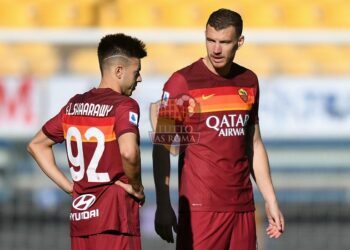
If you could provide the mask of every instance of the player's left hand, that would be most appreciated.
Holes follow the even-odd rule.
[[[176,215],[170,203],[166,204],[158,205],[156,210],[155,217],[155,230],[156,232],[161,238],[169,243],[174,243],[174,241],[173,230],[176,234],[178,230],[178,225]]]
[[[64,191],[68,194],[72,196],[73,194],[73,186],[74,184],[73,183],[69,183],[68,189],[64,189]]]
[[[115,184],[123,188],[125,191],[139,200],[139,206],[142,207],[145,201],[145,196],[143,190],[143,186],[139,192],[135,191],[131,184],[129,184],[122,182],[118,180],[118,181],[115,182]]]
[[[269,224],[266,230],[267,234],[270,238],[279,238],[283,233],[285,229],[285,227],[284,218],[282,213],[279,208],[277,201],[273,201],[275,202],[266,202],[265,204],[265,208]]]

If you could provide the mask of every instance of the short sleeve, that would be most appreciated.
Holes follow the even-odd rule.
[[[64,135],[62,123],[62,116],[64,111],[64,107],[58,114],[46,122],[42,128],[43,133],[49,138],[55,142],[58,143],[62,143],[64,140]]]
[[[162,98],[158,116],[162,118],[173,120],[179,122],[183,121],[185,115],[187,111],[184,102],[186,102],[186,96],[188,100],[188,88],[186,79],[179,72],[175,72],[168,80],[165,84],[163,90]]]
[[[258,80],[256,79],[257,81],[255,94],[254,99],[254,103],[252,108],[251,119],[251,123],[254,124],[258,124],[259,122],[259,117],[258,113],[259,109],[259,99],[260,93]]]
[[[183,75],[177,72],[175,72],[168,80],[164,85],[163,89],[162,100],[165,98],[169,98],[173,99],[185,94],[188,94],[188,91],[187,82]]]
[[[127,99],[127,100],[121,103],[116,107],[115,114],[116,119],[115,120],[115,132],[117,136],[117,138],[123,134],[129,132],[136,133],[139,137],[139,131],[138,127],[139,121],[139,107],[136,101],[130,98]]]

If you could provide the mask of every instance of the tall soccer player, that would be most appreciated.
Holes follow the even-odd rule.
[[[177,249],[216,250],[255,250],[257,246],[253,192],[250,174],[254,177],[265,201],[266,212],[268,220],[267,235],[273,238],[279,238],[284,230],[284,218],[279,208],[271,178],[267,154],[260,134],[258,114],[259,102],[259,88],[257,76],[250,70],[233,62],[236,52],[245,43],[242,34],[243,22],[239,13],[226,9],[220,9],[210,14],[205,31],[207,56],[174,73],[165,84],[158,117],[156,139],[159,134],[164,138],[166,129],[177,132],[181,130],[181,135],[176,138],[181,143],[179,161],[179,219],[178,223],[169,199],[169,190],[170,164],[168,147],[154,143],[153,154],[153,161],[157,198],[157,207],[155,219],[155,229],[162,239],[173,243],[173,228],[177,233]],[[176,128],[171,130],[169,124],[173,124]],[[169,122],[173,118],[173,123]]]
[[[141,80],[141,59],[147,55],[144,43],[138,39],[122,34],[111,34],[102,38],[98,46],[98,59],[102,77],[99,86],[83,94],[78,94],[71,98],[58,114],[48,121],[44,125],[28,145],[28,150],[44,173],[63,190],[67,193],[72,195],[72,203],[70,216],[71,232],[71,245],[73,250],[118,250],[123,249],[128,250],[141,249],[139,218],[139,208],[143,203],[145,199],[141,177],[138,124],[139,120],[139,108],[137,102],[129,97]],[[72,182],[63,174],[56,164],[53,152],[52,145],[65,141]]]

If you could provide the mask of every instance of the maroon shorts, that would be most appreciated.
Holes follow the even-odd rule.
[[[257,246],[255,218],[255,213],[253,212],[203,212],[197,212],[179,213],[179,225],[177,239],[177,250],[189,250],[193,249],[198,250],[206,250],[210,249],[221,250],[256,250]]]
[[[118,233],[120,232],[106,232],[104,233],[86,236],[71,237],[71,249],[74,250],[141,250],[141,243],[140,236],[134,236]]]

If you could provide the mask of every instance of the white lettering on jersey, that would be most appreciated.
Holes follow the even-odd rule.
[[[98,217],[99,215],[99,209],[89,210],[91,211],[85,211],[86,210],[92,206],[95,202],[96,201],[96,197],[94,195],[90,194],[83,194],[85,195],[81,195],[73,200],[72,205],[76,210],[84,211],[83,212],[74,213],[70,213],[70,220],[73,221],[87,220],[93,218]]]
[[[210,116],[206,119],[206,125],[207,127],[219,132],[219,136],[244,136],[245,132],[244,127],[246,126],[249,119],[249,115],[247,114],[243,115],[241,114],[227,114],[229,115],[224,115],[220,117],[214,115]]]
[[[86,211],[78,213],[70,213],[70,219],[71,221],[75,221],[86,220],[94,218],[99,217],[99,209],[95,209],[95,210]]]
[[[69,103],[66,108],[66,114],[72,116],[87,116],[104,117],[108,116],[108,115],[113,108],[113,105],[102,104],[86,103]]]

